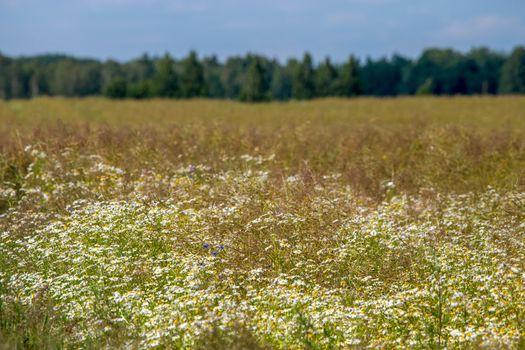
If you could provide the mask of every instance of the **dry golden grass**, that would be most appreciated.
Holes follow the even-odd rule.
[[[525,98],[518,96],[500,97],[420,97],[392,98],[326,99],[302,102],[293,101],[284,103],[249,104],[220,100],[166,100],[158,99],[143,101],[126,100],[118,101],[97,98],[75,99],[53,98],[38,98],[30,100],[17,100],[0,103],[0,113],[2,120],[13,122],[17,125],[32,127],[41,123],[47,123],[59,120],[66,122],[93,122],[114,125],[163,126],[186,122],[225,123],[248,127],[271,127],[307,122],[329,126],[333,125],[349,127],[358,125],[375,126],[397,126],[404,127],[408,123],[416,122],[441,125],[449,124],[480,127],[484,129],[509,127],[523,129],[525,125],[523,118],[525,105]]]
[[[311,178],[334,172],[341,173],[345,182],[366,195],[381,196],[380,184],[385,181],[394,181],[400,191],[415,192],[430,186],[441,191],[478,191],[490,186],[507,189],[524,186],[525,110],[525,97],[459,97],[458,98],[340,99],[251,105],[234,102],[202,100],[180,101],[161,100],[141,101],[112,101],[101,99],[75,99],[45,98],[26,101],[0,102],[0,163],[0,179],[7,182],[12,175],[24,173],[23,147],[27,144],[40,144],[47,153],[57,153],[68,147],[83,153],[100,154],[111,158],[115,164],[128,170],[141,169],[145,166],[162,168],[177,163],[205,164],[217,169],[231,169],[241,167],[237,157],[244,154],[275,155],[277,161],[271,170],[275,178],[299,172]]]

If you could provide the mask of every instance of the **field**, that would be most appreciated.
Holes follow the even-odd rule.
[[[257,104],[205,100],[173,101],[166,100],[132,101],[46,98],[0,102],[0,349],[93,348],[297,349],[382,348],[525,348],[525,97],[506,97],[361,99]]]

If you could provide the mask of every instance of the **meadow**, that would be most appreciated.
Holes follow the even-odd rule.
[[[73,99],[41,98],[0,102],[0,349],[115,348],[248,349],[442,348],[493,348],[516,349],[525,347],[525,97],[453,97],[325,99],[301,102],[246,104],[231,101],[191,100],[112,101],[99,98]]]

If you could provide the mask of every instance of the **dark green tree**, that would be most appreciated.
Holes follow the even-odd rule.
[[[299,100],[310,99],[314,97],[315,90],[314,79],[314,72],[311,55],[309,53],[305,53],[303,60],[300,64],[296,67],[293,80],[292,93],[292,97]]]
[[[204,78],[204,72],[202,64],[199,61],[197,55],[195,51],[191,51],[188,56],[188,57],[184,59],[182,63],[181,86],[182,97],[188,98],[197,97],[202,97],[207,96],[208,92],[205,79]]]
[[[155,73],[155,62],[150,58],[148,54],[144,53],[142,56],[123,65],[123,68],[126,74],[126,78],[128,82],[133,83],[152,79]]]
[[[222,68],[221,80],[223,85],[225,89],[225,97],[231,99],[236,99],[240,97],[241,87],[244,81],[244,77],[246,73],[249,63],[248,61],[241,57],[229,57],[226,61]]]
[[[383,58],[375,60],[368,58],[365,64],[361,69],[360,75],[363,86],[363,94],[367,95],[382,96],[391,96],[399,94],[403,92],[403,85],[405,73],[410,66],[411,61],[408,59],[398,55],[394,55],[391,59]]]
[[[320,64],[315,74],[315,94],[319,97],[334,96],[336,92],[337,71],[330,61],[330,58],[327,57],[324,62]]]
[[[471,60],[475,62],[477,69],[466,76],[467,85],[469,94],[496,94],[498,91],[499,80],[501,72],[501,68],[506,58],[501,54],[492,51],[486,48],[477,48],[472,50],[464,57],[468,60]]]
[[[9,75],[11,60],[9,57],[5,56],[0,53],[0,99],[6,99],[10,97],[10,93],[8,85],[9,85]]]
[[[120,77],[121,78],[115,78],[110,81],[109,81],[104,90],[104,95],[109,98],[116,99],[121,99],[125,98],[128,94],[127,82],[124,78]]]
[[[199,61],[196,52],[191,52],[184,60],[177,62],[169,56],[150,58],[147,54],[126,63],[109,60],[102,62],[90,59],[81,59],[63,55],[45,55],[12,58],[0,54],[0,99],[27,98],[44,95],[83,96],[104,94],[115,97],[147,98],[156,96],[189,98],[199,96],[234,99],[259,100],[260,96],[253,87],[260,85],[264,86],[265,98],[277,100],[298,99],[307,99],[319,96],[353,96],[359,94],[381,96],[408,94],[434,94],[439,95],[472,94],[525,93],[524,63],[525,47],[517,47],[509,56],[483,48],[476,48],[465,54],[450,49],[432,48],[424,50],[418,59],[411,60],[395,54],[392,58],[368,59],[362,67],[353,56],[344,65],[335,65],[327,59],[313,69],[311,56],[306,54],[302,60],[290,59],[285,65],[258,55],[257,69],[262,69],[263,74],[254,74],[254,56],[232,57],[222,64],[214,56]],[[122,78],[127,86],[124,90]]]
[[[13,61],[10,67],[9,81],[10,89],[9,88],[11,98],[25,98],[30,97],[30,75],[26,70],[22,62],[18,61]]]
[[[448,95],[460,93],[464,92],[464,77],[461,76],[461,67],[463,56],[458,52],[451,49],[444,49],[433,48],[424,50],[420,58],[414,64],[410,71],[410,75],[407,82],[409,93],[413,94],[428,78],[432,78],[432,93],[439,95]]]
[[[127,96],[136,99],[144,99],[149,98],[153,96],[151,85],[151,83],[149,80],[145,80],[129,85],[128,84],[127,92]]]
[[[74,61],[70,59],[66,59],[59,62],[54,66],[53,73],[51,80],[51,91],[53,95],[74,96],[76,92],[76,65]]]
[[[153,78],[152,83],[152,93],[154,96],[165,97],[169,97],[171,98],[180,96],[178,77],[175,71],[174,61],[169,54],[165,54],[163,58],[158,61],[158,65],[157,70]]]
[[[293,73],[294,69],[290,68],[290,64],[283,67],[277,64],[274,67],[272,71],[272,79],[270,85],[270,91],[271,99],[276,100],[289,100],[292,95],[292,87]]]
[[[203,63],[205,84],[206,84],[208,92],[208,97],[213,98],[223,98],[225,93],[223,84],[222,83],[220,75],[222,68],[216,56],[212,56],[210,57],[204,58]]]
[[[255,57],[251,57],[251,62],[246,75],[244,83],[242,87],[240,97],[242,101],[251,102],[259,102],[267,100],[268,96],[266,91],[267,89],[265,81],[265,73],[261,61],[259,57],[253,56]]]
[[[69,58],[59,62],[55,67],[52,84],[52,91],[54,95],[73,96],[84,96],[100,94],[102,89],[102,78],[101,65],[99,62],[92,60],[77,61]]]
[[[348,97],[360,95],[362,92],[362,85],[360,77],[360,71],[359,62],[354,56],[350,56],[347,62],[342,66],[338,81],[337,88],[338,95]]]
[[[77,71],[75,95],[81,96],[96,95],[101,93],[102,89],[102,81],[101,66],[100,62],[96,61],[91,61],[80,65],[77,69]]]
[[[31,64],[29,68],[30,72],[29,89],[30,97],[36,97],[45,94],[46,86],[46,76],[44,71],[44,67],[41,67],[35,64]]]
[[[125,72],[121,64],[114,60],[108,60],[103,63],[101,70],[102,79],[102,83],[105,90],[108,85],[110,82],[118,78],[125,78]]]
[[[511,54],[508,58],[503,65],[501,70],[500,87],[500,93],[525,93],[525,47],[518,47],[513,50]]]
[[[418,96],[431,95],[433,90],[433,79],[431,78],[427,78],[418,88],[415,93]]]

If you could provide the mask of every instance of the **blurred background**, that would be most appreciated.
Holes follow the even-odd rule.
[[[252,101],[299,99],[330,96],[433,94],[525,93],[525,25],[525,2],[517,0],[479,1],[337,0],[318,1],[270,0],[265,2],[232,0],[215,1],[209,0],[0,0],[0,98],[25,98],[43,95],[84,96],[104,94],[114,98],[187,97],[225,98]]]

